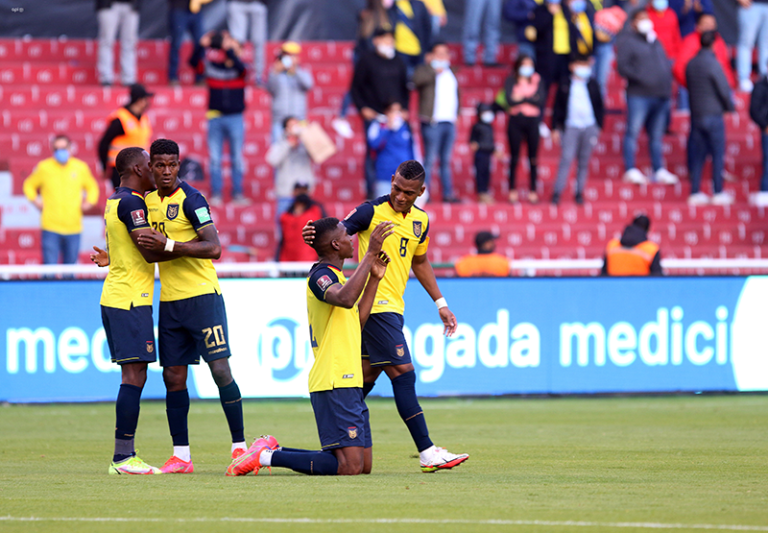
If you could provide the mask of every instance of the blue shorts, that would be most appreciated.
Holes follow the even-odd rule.
[[[222,295],[213,293],[175,301],[160,301],[158,341],[161,367],[199,364],[201,356],[207,362],[231,356],[225,307]]]
[[[153,321],[152,316],[152,305],[133,307],[130,310],[101,306],[102,322],[106,335],[112,361],[120,365],[124,364],[142,362],[151,363],[156,361],[156,356]]]
[[[372,444],[368,413],[368,409],[364,401],[362,388],[355,387],[351,388],[339,388],[325,391],[311,392],[310,397],[315,417],[322,449],[327,450],[346,447],[361,447],[370,448]]]
[[[390,312],[386,313],[378,313],[370,315],[362,331],[362,350],[363,358],[368,358],[372,366],[398,365],[412,363],[411,355],[403,334],[404,319],[402,314]]]

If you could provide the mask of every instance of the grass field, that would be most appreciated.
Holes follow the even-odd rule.
[[[0,406],[0,532],[6,532],[253,531],[489,532],[704,530],[768,531],[768,396],[695,396],[654,398],[425,400],[423,404],[435,443],[471,455],[470,460],[452,471],[422,474],[409,436],[390,399],[370,401],[374,441],[374,474],[360,477],[307,477],[281,469],[241,478],[224,477],[229,455],[228,431],[219,404],[208,402],[193,403],[190,416],[190,436],[196,470],[194,475],[136,476],[107,476],[114,420],[112,404]],[[286,446],[316,448],[317,440],[309,401],[245,402],[246,434],[272,433]],[[142,458],[160,467],[171,452],[163,402],[143,403],[137,442]]]

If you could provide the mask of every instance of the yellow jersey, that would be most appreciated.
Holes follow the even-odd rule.
[[[408,213],[398,213],[394,209],[387,194],[372,201],[363,203],[352,211],[343,222],[349,235],[358,234],[360,258],[367,252],[371,232],[381,222],[390,221],[395,224],[394,233],[384,241],[383,250],[392,258],[386,274],[379,284],[371,313],[393,312],[399,314],[404,314],[404,294],[414,256],[419,256],[427,253],[429,238],[429,221],[427,213],[414,205]]]
[[[151,306],[153,302],[154,274],[154,263],[147,263],[132,240],[130,232],[150,227],[146,205],[143,196],[136,191],[125,187],[119,187],[107,201],[105,209],[105,216],[107,249],[110,259],[109,271],[104,283],[100,302],[102,306],[128,310],[132,307]]]
[[[197,237],[197,232],[203,228],[213,225],[209,205],[201,193],[184,181],[170,196],[160,198],[158,191],[154,191],[147,195],[146,200],[153,228],[175,241],[188,242]],[[175,301],[213,293],[222,294],[216,271],[211,260],[191,257],[180,257],[175,259],[158,263],[161,285],[160,301]]]
[[[62,165],[53,158],[46,159],[38,163],[31,174],[23,183],[23,193],[32,202],[40,195],[43,203],[41,219],[41,229],[63,235],[74,235],[82,232],[82,214],[83,192],[86,192],[86,202],[95,205],[99,197],[99,188],[87,164],[79,159],[70,157],[66,164]]]
[[[307,305],[311,344],[314,356],[314,362],[309,374],[309,392],[316,392],[342,388],[363,387],[363,381],[361,351],[361,329],[357,302],[351,310],[325,303],[325,293],[332,286],[339,283],[344,284],[346,279],[342,272],[335,267],[325,263],[319,263],[314,265],[310,272],[307,284]]]

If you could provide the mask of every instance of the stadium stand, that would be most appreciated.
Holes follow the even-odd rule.
[[[686,148],[688,117],[675,115],[663,146],[669,169],[682,178],[680,186],[622,184],[621,142],[624,125],[624,99],[621,81],[613,71],[605,107],[618,111],[606,117],[606,125],[593,158],[583,206],[574,205],[570,188],[559,207],[549,205],[560,149],[549,140],[543,140],[539,157],[540,197],[545,201],[537,205],[506,203],[507,162],[494,161],[492,185],[498,204],[491,206],[475,204],[472,158],[467,142],[477,103],[492,102],[507,73],[506,69],[474,67],[459,72],[462,111],[453,161],[455,192],[467,202],[462,204],[426,204],[432,220],[430,258],[435,263],[452,262],[472,249],[475,232],[488,229],[499,234],[498,251],[512,259],[601,258],[606,241],[619,234],[626,223],[638,212],[646,212],[653,221],[649,236],[661,245],[664,258],[765,258],[768,254],[766,209],[747,205],[748,192],[756,191],[761,167],[759,132],[748,116],[749,95],[736,93],[737,112],[726,117],[727,137],[726,170],[738,178],[725,186],[737,198],[733,206],[688,207]],[[97,48],[95,41],[0,39],[0,177],[7,168],[11,183],[0,182],[0,225],[0,264],[40,264],[40,234],[33,210],[21,200],[22,183],[39,160],[48,156],[51,134],[62,131],[73,139],[73,155],[86,161],[100,178],[95,149],[109,112],[123,104],[127,92],[124,88],[98,86],[95,67]],[[270,133],[269,94],[253,86],[247,92],[244,189],[255,204],[245,207],[229,205],[214,210],[223,245],[230,247],[222,261],[272,260],[275,248],[275,222],[272,169],[264,161]],[[205,139],[206,88],[192,86],[194,75],[186,65],[180,72],[181,87],[168,87],[166,77],[167,41],[141,41],[138,48],[139,81],[156,93],[150,114],[156,137],[169,137],[180,143],[183,155],[195,155],[207,170],[207,145]],[[305,42],[302,53],[303,64],[312,70],[316,85],[309,95],[309,117],[329,131],[352,75],[352,42]],[[329,215],[341,217],[364,198],[362,167],[365,145],[357,114],[348,116],[356,135],[351,139],[335,138],[339,152],[317,170],[319,184],[314,197],[325,205]],[[649,164],[644,134],[638,151],[640,168],[646,171]],[[509,65],[516,52],[513,46],[503,46],[503,62]],[[496,120],[497,142],[505,137],[504,120]],[[703,191],[710,191],[709,170],[704,170]],[[191,54],[188,42],[182,50],[182,62]],[[459,64],[459,47],[452,46],[455,63]],[[278,44],[270,43],[266,57],[271,57]],[[207,193],[208,183],[193,184]]]

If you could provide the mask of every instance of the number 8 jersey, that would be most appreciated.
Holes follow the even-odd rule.
[[[427,254],[428,242],[429,220],[426,212],[415,206],[407,213],[396,212],[390,202],[390,196],[386,195],[360,205],[349,214],[343,222],[349,235],[357,234],[359,242],[358,254],[361,258],[367,251],[371,232],[381,222],[389,221],[395,224],[394,233],[384,241],[383,250],[391,257],[391,262],[383,279],[380,281],[371,313],[382,313],[391,312],[403,315],[404,311],[404,302],[403,297],[414,256]]]
[[[182,242],[190,241],[197,237],[197,231],[213,224],[208,203],[200,192],[183,181],[180,186],[169,196],[161,198],[156,190],[145,197],[153,228],[162,233],[168,238]],[[187,257],[180,257],[175,259],[158,263],[161,283],[161,301],[175,301],[212,293],[221,294],[218,278],[212,260]]]

